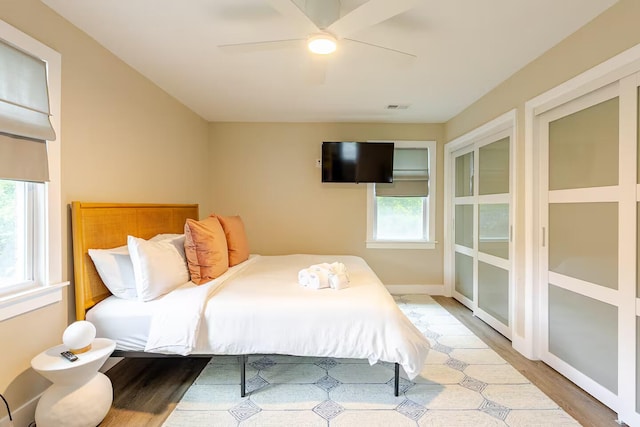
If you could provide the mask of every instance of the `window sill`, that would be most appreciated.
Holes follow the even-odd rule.
[[[366,242],[366,249],[395,249],[430,250],[435,249],[437,242],[431,241],[432,242],[418,241],[392,241],[372,240]]]
[[[34,288],[27,290],[0,297],[0,321],[1,321],[35,310],[62,300],[62,288],[68,286],[70,282],[69,281],[52,285]]]

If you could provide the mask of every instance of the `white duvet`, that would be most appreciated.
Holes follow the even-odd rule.
[[[399,363],[411,379],[421,371],[429,349],[428,341],[398,308],[393,299],[367,264],[361,258],[352,256],[287,255],[283,256],[261,256],[250,259],[244,266],[208,288],[194,287],[191,293],[200,297],[185,297],[185,293],[170,294],[155,302],[146,345],[147,351],[186,354],[284,354],[288,355],[367,359],[371,364],[381,361]],[[327,289],[317,290],[301,287],[298,283],[298,271],[311,265],[323,262],[342,262],[346,265],[351,282],[348,288],[340,290]],[[99,323],[108,320],[92,312],[114,297],[110,298],[89,312],[99,331],[104,330]],[[203,316],[193,316],[198,310],[204,310]]]
[[[253,258],[241,264],[233,267],[219,277],[204,284],[197,286],[192,282],[187,283],[171,292],[158,301],[157,306],[150,318],[149,331],[145,345],[144,351],[170,354],[189,355],[195,350],[206,304],[216,289],[252,263],[257,258]]]

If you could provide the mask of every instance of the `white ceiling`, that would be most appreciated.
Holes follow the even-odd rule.
[[[416,6],[403,13],[350,35],[353,39],[415,54],[414,58],[361,44],[343,41],[330,59],[323,84],[310,82],[311,56],[302,43],[278,49],[247,50],[221,49],[218,45],[284,39],[304,39],[308,34],[274,9],[267,0],[41,0],[113,53],[208,121],[306,121],[435,123],[447,121],[518,70],[614,4],[618,0],[418,0]],[[363,4],[365,0],[341,0],[341,15]],[[410,105],[407,109],[387,110],[389,104]]]

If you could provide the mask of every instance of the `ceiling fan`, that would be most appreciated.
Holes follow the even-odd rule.
[[[348,36],[362,29],[372,26],[406,11],[412,8],[420,0],[370,0],[340,17],[340,0],[266,0],[270,5],[288,20],[291,24],[307,34],[306,38],[279,40],[271,40],[219,45],[224,50],[244,51],[265,50],[296,46],[306,41],[307,46],[314,55],[313,62],[314,67],[312,80],[318,83],[323,82],[326,68],[326,62],[325,58],[336,50],[339,43],[347,42],[365,45],[412,58],[417,56],[411,53],[350,38]]]

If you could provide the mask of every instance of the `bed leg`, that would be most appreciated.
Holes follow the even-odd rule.
[[[247,356],[245,355],[241,355],[240,358],[240,379],[241,385],[240,383],[241,391],[241,397],[245,397],[246,395],[246,366]]]
[[[395,369],[394,388],[394,394],[395,396],[399,396],[399,385],[400,371],[400,367],[399,363],[395,363]]]

